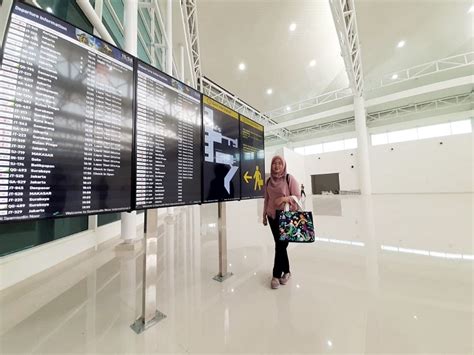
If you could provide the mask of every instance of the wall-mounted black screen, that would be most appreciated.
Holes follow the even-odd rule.
[[[248,118],[240,114],[240,122],[241,152],[241,198],[244,199],[259,198],[264,197],[265,171],[264,140],[264,126],[263,126]]]
[[[3,48],[0,78],[0,221],[28,219],[129,210],[131,206],[131,175],[133,92],[133,57],[95,37],[36,8],[14,2]]]
[[[136,208],[150,208],[197,203],[201,203],[201,139],[202,135],[201,116],[201,93],[150,66],[138,61],[137,66],[137,77],[136,126]]]
[[[239,117],[238,113],[217,102],[206,96],[203,96],[204,159],[203,166],[203,201],[210,202],[236,200],[240,198],[240,172],[239,121]]]
[[[335,194],[339,194],[340,188],[339,173],[331,173],[327,174],[321,174],[311,175],[312,189],[312,194],[321,194],[324,192],[331,192]]]

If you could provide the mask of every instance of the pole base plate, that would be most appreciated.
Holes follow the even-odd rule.
[[[135,333],[139,334],[143,332],[157,323],[167,317],[166,316],[166,315],[157,310],[156,311],[155,316],[150,320],[146,323],[145,322],[143,317],[138,318],[134,323],[130,326]]]

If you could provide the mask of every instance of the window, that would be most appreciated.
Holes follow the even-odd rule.
[[[299,154],[304,155],[305,155],[305,147],[297,147],[299,148],[295,148],[294,151]]]
[[[345,139],[344,141],[344,145],[346,150],[352,149],[356,149],[358,146],[357,142],[357,138],[353,138],[349,139]]]
[[[0,256],[3,256],[33,247],[83,231],[88,229],[88,216],[81,216],[79,217],[39,220],[40,221],[25,221],[8,223],[0,225]]]
[[[388,142],[391,143],[404,142],[414,140],[418,139],[417,138],[417,130],[415,127],[414,129],[410,129],[398,131],[390,132],[388,134]]]
[[[417,128],[395,131],[386,133],[374,134],[371,135],[372,144],[373,146],[391,143],[401,142],[425,139],[437,137],[449,136],[450,135],[472,133],[472,124],[470,119],[467,120],[464,120],[447,123],[425,126]]]
[[[325,143],[323,143],[323,151],[326,152],[330,152],[344,150],[344,141],[342,140],[338,141],[336,141]]]
[[[319,154],[323,152],[323,149],[322,144],[316,144],[318,145],[313,145],[305,147],[305,155],[315,154]]]
[[[471,120],[461,120],[463,121],[452,122],[451,125],[451,134],[455,135],[456,134],[462,134],[471,133],[472,131],[472,127]]]
[[[320,154],[322,153],[339,151],[353,149],[357,149],[357,138],[351,138],[347,139],[329,142],[313,145],[301,147],[294,148],[294,151],[302,155],[307,155]]]
[[[121,213],[109,213],[105,214],[99,214],[98,217],[98,226],[102,226],[119,220],[121,219]]]
[[[388,144],[388,138],[387,133],[382,133],[380,134],[373,134],[371,137],[372,141],[372,145],[379,145]]]
[[[451,124],[449,123],[444,123],[446,124],[441,124],[422,127],[418,128],[418,139],[434,138],[435,137],[447,136],[451,134]]]

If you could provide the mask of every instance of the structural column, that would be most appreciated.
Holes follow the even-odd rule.
[[[363,97],[355,95],[354,100],[355,121],[358,149],[359,180],[361,192],[364,195],[369,195],[372,193],[371,176],[370,168],[369,147],[366,119],[365,101]]]
[[[172,50],[173,46],[172,27],[172,0],[168,0],[167,3],[167,12],[166,29],[166,33],[168,40],[167,44],[166,45],[166,71],[168,75],[172,76],[173,60],[173,54]]]
[[[103,0],[95,0],[95,4],[94,9],[100,21],[102,21],[103,11]],[[93,34],[97,36],[100,36],[100,34],[98,30],[94,27]],[[64,4],[63,5],[64,7]]]
[[[4,32],[6,28],[9,12],[11,7],[13,3],[13,0],[3,0],[0,5],[0,48],[1,48],[3,41]]]
[[[166,34],[168,40],[166,44],[166,73],[171,76],[173,75],[172,71],[173,65],[172,42],[172,0],[167,0],[167,7],[166,30]],[[166,209],[168,215],[174,215],[174,207],[170,207]]]
[[[124,0],[124,50],[130,54],[136,56],[137,54],[137,37],[138,35],[137,31],[138,11],[138,0]],[[124,243],[130,244],[137,240],[137,235],[136,231],[137,225],[137,219],[136,210],[131,212],[127,212],[121,213],[121,237]]]

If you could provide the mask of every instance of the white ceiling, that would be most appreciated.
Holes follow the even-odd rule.
[[[198,0],[198,20],[202,70],[205,75],[262,112],[311,97],[316,94],[348,86],[348,82],[328,1],[300,0],[264,0],[256,1],[234,0],[220,1]],[[244,62],[248,68],[242,72],[238,68],[239,62]],[[294,32],[289,32],[289,26],[293,21],[297,26]],[[312,58],[318,62],[315,67],[308,66]],[[273,95],[265,94],[268,87],[273,89]]]
[[[384,75],[404,69],[447,57],[473,51],[473,23],[474,13],[470,14],[467,13],[473,2],[468,0],[355,0],[359,36],[361,48],[363,68],[366,88],[369,88]],[[402,40],[406,40],[406,45],[402,48],[397,48],[397,43]]]
[[[204,74],[261,111],[267,111],[329,91],[346,87],[348,84],[328,0],[197,0],[202,69]],[[466,14],[472,4],[471,0],[355,0],[366,87],[370,87],[385,74],[438,59],[473,50],[473,14]],[[242,60],[248,66],[245,72],[239,71],[237,67]],[[288,28],[293,21],[297,24],[296,32],[290,32]],[[398,49],[396,44],[402,39],[406,41],[405,47]],[[308,65],[311,59],[316,59],[318,64],[311,69]],[[267,95],[265,90],[273,87],[273,95]]]
[[[260,111],[265,112],[316,96],[334,90],[348,87],[348,81],[328,0],[197,0],[201,66],[206,76]],[[468,14],[468,10],[473,3],[469,0],[355,0],[358,29],[361,47],[365,85],[368,98],[448,79],[472,74],[472,69],[448,71],[440,75],[407,82],[387,88],[390,92],[370,91],[384,75],[445,57],[474,51],[473,26],[474,13]],[[179,2],[175,0],[173,40],[174,44],[184,42]],[[315,113],[303,111],[279,117],[276,122],[282,122]],[[248,68],[243,72],[238,70],[239,62],[244,62]],[[295,32],[289,32],[289,25],[293,22],[297,24]],[[406,40],[404,48],[396,48],[399,40]],[[311,59],[318,61],[316,67],[308,67]],[[274,93],[269,96],[265,91],[271,87]],[[180,56],[176,44],[175,55]],[[316,111],[327,109],[326,105]]]

